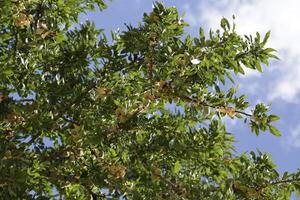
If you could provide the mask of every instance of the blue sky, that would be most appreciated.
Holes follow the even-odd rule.
[[[184,20],[191,25],[186,29],[192,35],[197,34],[200,26],[204,27],[208,32],[209,28],[215,29],[218,28],[219,21],[223,16],[230,19],[234,13],[238,33],[243,34],[253,34],[257,31],[264,35],[269,30],[271,30],[271,36],[269,46],[278,50],[278,54],[281,60],[272,62],[269,68],[265,68],[263,74],[247,70],[248,73],[237,81],[240,85],[240,91],[248,96],[250,102],[254,104],[260,102],[264,102],[271,105],[272,113],[279,115],[282,119],[276,124],[282,133],[282,137],[277,138],[268,133],[262,134],[258,137],[250,133],[250,129],[241,121],[226,121],[228,130],[235,134],[237,142],[236,146],[239,152],[249,151],[258,149],[270,153],[275,163],[280,171],[296,171],[300,166],[300,161],[299,157],[300,151],[300,97],[300,27],[298,21],[300,18],[300,12],[296,9],[300,9],[300,0],[205,0],[164,0],[165,5],[170,6],[176,6],[181,14],[186,13]],[[108,9],[101,12],[98,11],[81,17],[81,22],[87,19],[93,20],[98,28],[104,28],[108,34],[110,30],[116,31],[119,27],[121,30],[125,28],[124,23],[135,25],[142,19],[143,13],[151,11],[152,7],[152,1],[148,0],[114,0],[108,3]]]

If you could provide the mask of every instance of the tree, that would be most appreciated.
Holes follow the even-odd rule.
[[[117,200],[120,195],[128,199],[289,199],[292,192],[300,192],[300,172],[279,174],[267,153],[257,152],[237,154],[233,147],[234,136],[225,129],[224,118],[242,118],[256,135],[267,130],[277,137],[281,133],[271,124],[280,118],[269,113],[269,107],[262,103],[254,106],[251,112],[246,112],[250,106],[244,95],[238,97],[234,78],[244,73],[244,67],[262,71],[262,64],[268,64],[270,58],[275,58],[274,49],[265,47],[270,33],[261,38],[259,33],[254,36],[240,36],[235,31],[235,25],[228,22],[224,17],[221,21],[221,30],[211,31],[207,37],[201,27],[197,38],[192,38],[183,31],[187,23],[180,18],[176,8],[166,8],[160,3],[155,3],[152,13],[144,14],[143,21],[138,27],[127,26],[127,30],[121,33],[112,33],[111,41],[90,22],[74,26],[80,13],[94,9],[97,4],[102,10],[107,5],[101,0],[74,0],[70,1],[56,0],[0,1],[0,70],[0,199],[105,199],[106,194]],[[176,105],[171,109],[165,106],[169,104]]]

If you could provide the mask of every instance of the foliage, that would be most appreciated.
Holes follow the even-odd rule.
[[[225,18],[221,20],[221,30],[212,31],[206,36],[201,28],[199,32],[199,37],[193,38],[184,32],[184,27],[188,25],[179,17],[176,8],[167,8],[157,2],[151,13],[144,15],[143,22],[137,27],[128,26],[126,31],[119,34],[112,33],[112,41],[108,40],[102,30],[97,30],[91,21],[77,26],[77,18],[80,13],[94,9],[95,3],[103,10],[106,4],[100,0],[73,0],[69,1],[59,0],[8,0],[0,2],[0,171],[0,199],[105,199],[107,195],[117,200],[121,194],[128,199],[289,199],[291,193],[300,191],[300,172],[279,174],[269,155],[261,152],[237,155],[234,150],[232,134],[227,132],[223,121],[224,117],[244,119],[250,126],[252,131],[258,135],[262,132],[269,131],[277,137],[281,134],[272,124],[278,117],[269,113],[269,107],[264,104],[255,105],[249,113],[245,111],[251,108],[244,95],[237,96],[233,76],[244,74],[245,67],[262,71],[262,64],[268,64],[270,58],[275,57],[274,49],[265,47],[270,32],[262,39],[258,33],[255,37],[238,35],[235,31],[235,25],[231,25]],[[172,109],[168,108],[169,103],[176,106]],[[233,86],[228,89],[230,80]],[[110,194],[103,194],[104,189]]]

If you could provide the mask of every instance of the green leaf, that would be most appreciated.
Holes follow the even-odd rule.
[[[230,25],[227,19],[226,18],[222,18],[221,20],[221,24],[220,24],[223,29],[225,30],[229,30],[230,29]]]
[[[57,43],[61,43],[65,38],[63,33],[58,33],[55,38],[55,39]]]
[[[244,71],[243,67],[239,66],[238,68],[238,72],[239,72],[244,75],[245,75],[245,71]]]
[[[271,58],[277,59],[275,60],[279,60],[281,59],[277,56],[273,54],[269,54],[267,55]]]
[[[271,32],[272,31],[268,31],[265,35],[265,36],[262,43],[261,44],[262,47],[266,44],[270,36]]]
[[[283,180],[285,180],[289,177],[289,173],[287,171],[285,172],[284,173],[282,177]]]
[[[14,73],[12,69],[7,69],[3,71],[3,74],[7,76],[9,76],[13,74]]]
[[[272,122],[276,121],[280,119],[281,118],[277,116],[272,114],[272,116],[271,114],[268,118],[268,121]]]
[[[255,39],[256,43],[259,43],[260,41],[260,35],[257,31],[256,33],[256,38]]]
[[[181,167],[181,165],[179,161],[176,161],[174,165],[173,170],[172,170],[174,174],[176,174],[180,171]]]
[[[205,34],[203,29],[201,26],[199,30],[200,39],[203,43],[205,39]]]
[[[265,48],[263,52],[266,53],[276,52],[276,50],[272,48],[266,48],[266,50]]]
[[[256,62],[255,65],[256,69],[260,72],[264,71],[262,69],[262,68],[261,64],[258,62]]]
[[[276,136],[281,136],[281,134],[279,130],[273,126],[269,125],[269,129],[272,134]]]

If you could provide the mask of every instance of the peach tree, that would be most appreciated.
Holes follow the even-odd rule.
[[[268,65],[271,58],[277,58],[274,49],[266,47],[269,33],[261,37],[259,33],[254,36],[241,36],[236,33],[235,25],[222,18],[219,30],[211,31],[206,35],[201,27],[198,36],[193,38],[183,30],[188,24],[181,19],[176,9],[164,7],[161,3],[155,3],[152,12],[144,14],[142,22],[136,27],[128,25],[124,31],[107,37],[103,30],[96,28],[91,21],[79,25],[77,21],[80,13],[95,9],[96,4],[101,10],[107,6],[103,0],[6,0],[0,2],[0,184],[0,199],[117,199],[121,196],[125,199],[289,199],[292,192],[300,192],[300,172],[280,174],[268,155],[259,151],[239,154],[234,149],[234,135],[226,131],[224,118],[244,120],[255,135],[267,131],[276,136],[280,136],[280,132],[271,124],[280,118],[269,113],[269,107],[264,104],[250,105],[245,95],[238,95],[235,78],[244,74],[245,67],[262,72],[262,66]]]

